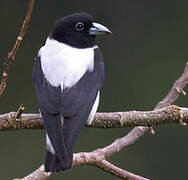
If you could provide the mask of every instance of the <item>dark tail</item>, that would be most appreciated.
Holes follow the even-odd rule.
[[[71,152],[69,152],[69,161],[66,160],[68,159],[64,160],[66,159],[62,159],[60,160],[58,156],[55,153],[54,155],[50,152],[46,151],[45,163],[44,167],[45,165],[45,172],[52,172],[52,173],[66,170],[71,168],[72,166],[73,153]]]
[[[60,115],[58,114],[53,114],[47,113],[41,110],[41,113],[44,120],[44,123],[47,134],[55,152],[55,154],[54,154],[47,150],[46,152],[45,165],[45,171],[48,172],[57,172],[69,169],[72,167],[73,151],[73,146],[69,146],[68,148],[67,144],[64,139],[65,139],[64,133],[63,130],[61,123]]]

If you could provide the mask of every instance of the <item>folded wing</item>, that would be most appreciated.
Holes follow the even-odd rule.
[[[102,85],[104,78],[104,68],[103,59],[101,54],[98,48],[94,48],[94,68],[92,72],[87,71],[77,83],[73,87],[65,89],[61,89],[61,87],[53,87],[46,79],[43,74],[41,66],[40,57],[36,59],[33,74],[33,81],[37,95],[39,106],[46,130],[52,145],[55,151],[54,155],[48,152],[47,153],[47,158],[45,166],[46,171],[58,172],[60,170],[64,170],[69,168],[72,166],[73,146],[77,137],[84,126],[87,120],[92,108],[98,93]]]

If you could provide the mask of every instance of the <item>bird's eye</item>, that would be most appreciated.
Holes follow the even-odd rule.
[[[84,24],[82,22],[78,22],[75,26],[75,29],[78,31],[82,31],[84,28]]]

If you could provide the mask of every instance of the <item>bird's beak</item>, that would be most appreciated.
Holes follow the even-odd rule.
[[[93,25],[89,30],[89,34],[92,35],[103,35],[101,34],[111,35],[112,33],[109,29],[102,25],[98,23],[94,22],[91,24]]]

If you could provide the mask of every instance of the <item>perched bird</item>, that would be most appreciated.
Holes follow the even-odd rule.
[[[99,101],[99,92],[104,80],[104,68],[103,59],[100,51],[95,42],[96,35],[101,34],[111,34],[111,31],[104,26],[94,21],[93,17],[86,13],[74,13],[57,20],[44,46],[42,46],[35,61],[33,72],[33,81],[38,100],[39,107],[46,131],[46,143],[47,145],[45,163],[45,172],[57,172],[71,168],[73,159],[73,146],[82,128],[86,125],[86,120],[89,125],[91,123],[97,110]]]

